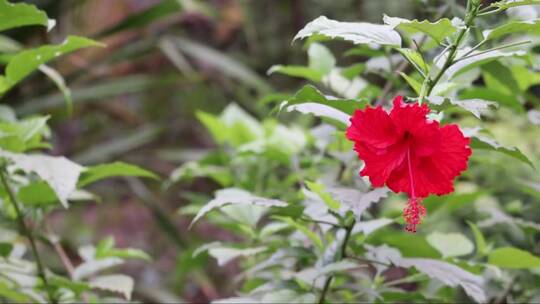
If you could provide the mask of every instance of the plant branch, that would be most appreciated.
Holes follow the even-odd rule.
[[[440,80],[448,68],[455,62],[454,60],[457,53],[458,48],[470,27],[471,27],[474,20],[478,12],[479,7],[474,4],[469,0],[467,4],[467,9],[465,21],[465,27],[458,32],[456,40],[451,44],[449,49],[447,58],[442,67],[438,73],[432,81],[429,77],[425,79],[424,84],[425,82],[427,87],[426,91],[426,95],[429,96],[435,86]],[[419,96],[419,103],[422,103],[424,96]]]
[[[339,261],[347,257],[346,253],[346,249],[348,245],[352,231],[356,223],[356,219],[352,219],[351,223],[345,227],[346,230],[344,238],[340,248],[340,252],[337,261]],[[326,296],[329,290],[333,277],[333,275],[329,275],[326,279],[318,302],[319,304],[323,304],[325,301]]]
[[[532,42],[528,40],[524,41],[513,43],[508,44],[493,48],[483,51],[473,54],[471,54],[473,50],[472,50],[468,52],[462,57],[454,61],[457,62],[466,59],[467,59],[480,55],[494,51],[503,49],[517,46],[527,44]]]
[[[37,249],[36,242],[34,237],[32,233],[25,223],[24,218],[16,198],[12,189],[6,177],[7,173],[5,166],[0,167],[0,178],[3,185],[7,193],[14,208],[16,215],[17,221],[21,231],[29,241],[32,252],[36,263],[37,269],[37,274],[41,279],[45,288],[50,302],[55,304],[59,302],[54,295],[51,287],[48,281],[43,264],[42,260]]]
[[[375,102],[375,105],[381,105],[385,101],[393,86],[393,82],[392,79],[388,79],[383,87],[380,99]],[[399,75],[402,72],[406,69],[409,63],[408,60],[404,59],[397,68],[395,73]],[[421,49],[422,46],[426,41],[428,37],[427,35],[423,35],[420,39],[418,43],[413,40],[419,53],[422,54]],[[450,5],[444,5],[438,12],[434,19],[438,19],[442,17],[448,9]]]

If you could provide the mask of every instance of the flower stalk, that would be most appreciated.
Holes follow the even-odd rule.
[[[27,226],[24,220],[24,216],[21,211],[15,195],[7,179],[7,171],[5,165],[0,166],[0,179],[2,184],[6,191],[13,206],[15,211],[18,224],[20,228],[21,233],[27,238],[30,244],[31,250],[35,260],[37,270],[37,274],[43,282],[43,286],[47,293],[49,302],[54,304],[58,303],[56,298],[48,281],[43,264],[41,257],[37,248],[35,239],[31,231]]]

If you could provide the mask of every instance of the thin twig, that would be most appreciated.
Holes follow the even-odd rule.
[[[346,256],[346,249],[348,245],[352,231],[357,221],[353,219],[349,225],[345,228],[346,230],[345,236],[342,243],[340,250],[340,254],[338,260],[339,261],[345,258]],[[328,275],[324,284],[323,289],[320,295],[318,303],[323,304],[325,301],[326,295],[329,290],[330,286],[331,283],[334,276],[332,275]]]
[[[462,60],[467,59],[480,55],[491,52],[497,50],[513,47],[530,43],[532,42],[529,40],[525,41],[524,41],[508,44],[493,48],[483,51],[473,54],[469,54],[473,52],[469,52],[462,57],[456,60],[455,61],[454,63]]]
[[[36,263],[37,269],[37,274],[43,282],[44,287],[46,291],[50,302],[55,304],[59,303],[53,293],[52,288],[49,283],[43,265],[42,260],[37,249],[35,238],[30,230],[27,226],[24,220],[24,217],[19,206],[19,204],[13,191],[7,180],[6,173],[6,169],[4,165],[0,169],[0,178],[3,185],[7,193],[14,208],[19,226],[21,231],[26,237],[29,241],[32,252]]]

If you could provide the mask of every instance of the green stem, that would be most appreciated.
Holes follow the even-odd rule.
[[[451,45],[448,51],[448,56],[445,62],[440,70],[433,80],[427,77],[424,83],[427,83],[426,95],[429,96],[435,86],[440,80],[449,67],[455,62],[454,60],[459,46],[473,22],[475,17],[478,13],[478,4],[472,4],[472,0],[469,0],[467,4],[467,11],[465,21],[465,27],[458,32],[456,40]],[[418,102],[422,102],[421,98]]]
[[[345,227],[346,231],[340,250],[340,254],[338,259],[336,260],[339,261],[347,257],[346,252],[347,247],[349,242],[352,231],[356,223],[356,219],[353,219],[350,224]],[[324,284],[323,289],[320,295],[318,303],[323,304],[325,301],[326,296],[330,288],[330,285],[332,281],[333,277],[333,275],[329,275],[326,279],[325,283]]]
[[[21,232],[26,236],[29,241],[32,252],[36,263],[37,269],[37,273],[43,282],[44,288],[45,288],[50,302],[56,304],[58,302],[53,293],[48,281],[43,265],[41,258],[37,249],[35,238],[29,228],[26,226],[23,215],[20,208],[13,191],[7,180],[5,167],[1,167],[0,172],[0,178],[3,185],[8,195],[16,213],[17,221],[20,227]]]

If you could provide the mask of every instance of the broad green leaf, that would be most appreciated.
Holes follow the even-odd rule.
[[[513,76],[512,70],[498,61],[493,61],[482,66],[481,69],[483,73],[484,82],[486,83],[486,87],[490,88],[508,95],[520,95],[520,86],[517,81]]]
[[[495,39],[511,34],[518,33],[522,34],[531,32],[538,33],[540,32],[540,18],[535,20],[519,21],[516,20],[508,21],[502,25],[493,29],[483,31],[484,40],[486,41]]]
[[[308,50],[309,66],[310,68],[315,70],[319,72],[323,75],[328,74],[335,66],[336,62],[335,58],[328,48],[323,45],[319,43],[311,43]]]
[[[280,65],[273,65],[267,72],[268,76],[274,73],[278,73],[290,76],[295,77],[303,78],[315,82],[320,82],[324,76],[321,72],[309,67],[302,66],[298,66],[286,65],[288,66]]]
[[[484,64],[501,58],[510,57],[522,56],[526,55],[526,52],[522,50],[512,51],[505,51],[493,50],[487,52],[475,51],[466,57],[467,58],[459,57],[465,53],[463,52],[459,52],[462,53],[458,57],[455,63],[450,66],[444,74],[450,79],[455,77],[468,71],[472,69],[480,66]],[[446,56],[441,56],[439,60],[435,63],[440,67],[446,59]]]
[[[128,301],[130,300],[134,285],[134,281],[131,277],[124,275],[118,274],[113,275],[104,275],[95,277],[89,281],[90,287],[115,292],[122,294]]]
[[[334,210],[338,210],[340,207],[340,202],[335,200],[325,189],[325,186],[321,184],[308,181],[304,181],[309,189],[310,190],[317,194],[330,209]]]
[[[214,199],[209,202],[201,208],[189,226],[191,227],[202,217],[207,213],[214,209],[223,207],[224,206],[232,204],[249,205],[256,205],[266,207],[284,207],[288,204],[279,200],[263,198],[261,197],[255,196],[248,192],[244,190],[233,188],[228,188],[226,189],[218,190]]]
[[[439,251],[444,258],[462,256],[467,255],[473,252],[474,248],[472,242],[463,235],[459,233],[449,233],[431,232],[426,238],[429,244]]]
[[[416,20],[410,20],[397,17],[391,17],[384,15],[383,19],[384,23],[390,26],[401,30],[409,34],[421,32],[427,35],[433,39],[438,43],[441,43],[447,37],[453,34],[457,31],[457,27],[452,24],[452,21],[446,18],[443,18],[433,23],[426,20],[419,21],[415,19]]]
[[[524,113],[524,109],[520,102],[516,97],[515,94],[508,94],[502,93],[493,89],[488,88],[484,87],[475,87],[473,86],[464,90],[459,93],[459,99],[465,100],[470,99],[478,99],[491,101],[495,102],[501,106],[504,106],[512,109],[519,113]]]
[[[410,257],[440,258],[440,253],[428,243],[424,237],[414,234],[395,233],[397,231],[389,228],[383,228],[385,229],[380,229],[370,235],[366,243],[377,245],[382,245],[386,244],[390,246],[395,247],[401,252],[403,256]]]
[[[494,151],[502,153],[512,157],[521,161],[529,166],[534,169],[534,165],[529,158],[525,155],[518,149],[514,147],[505,147],[500,144],[493,139],[482,135],[479,133],[480,129],[478,128],[471,128],[467,129],[463,129],[464,136],[471,137],[471,142],[470,146],[473,150],[476,149],[481,149]]]
[[[488,248],[484,237],[477,225],[469,221],[467,221],[468,224],[473,232],[475,238],[477,255],[481,257],[486,255],[488,252]]]
[[[323,250],[324,246],[321,239],[320,239],[318,235],[307,227],[299,223],[298,223],[293,219],[289,217],[279,216],[273,216],[273,218],[284,222],[288,224],[292,227],[298,230],[311,240],[315,246],[316,246],[320,249]]]
[[[342,122],[347,125],[349,121],[349,115],[352,115],[356,109],[360,109],[364,108],[367,102],[350,99],[339,99],[325,95],[312,85],[306,85],[301,89],[291,98],[285,101],[280,107],[283,108],[287,108],[288,111],[295,110],[305,113],[312,113],[313,115],[328,117]]]
[[[501,0],[503,1],[498,1],[491,4],[492,7],[496,7],[502,9],[507,9],[513,7],[528,5],[540,5],[540,0]]]
[[[9,301],[12,301],[16,303],[33,303],[37,300],[33,298],[26,294],[21,290],[20,286],[8,286],[7,282],[4,282],[0,281],[0,297],[5,299]]]
[[[502,268],[517,269],[523,269],[540,268],[540,257],[534,255],[529,252],[517,248],[509,247],[501,247],[503,248],[498,248],[491,252],[488,257],[488,263]]]
[[[365,210],[369,208],[373,204],[378,202],[387,197],[389,190],[388,188],[384,187],[377,188],[370,191],[364,192],[358,190],[353,188],[336,187],[332,187],[326,189],[333,199],[341,204],[342,210],[348,211],[349,210],[353,212],[356,217],[358,222],[361,222],[361,217]]]
[[[484,289],[484,281],[482,277],[465,270],[453,264],[434,259],[418,258],[408,258],[402,257],[399,251],[386,245],[375,247],[367,245],[368,252],[367,257],[381,262],[390,263],[399,267],[409,268],[414,267],[417,271],[437,280],[446,285],[452,287],[460,286],[465,292],[469,296],[479,303],[484,303],[487,299]]]
[[[181,166],[175,169],[171,174],[169,178],[171,182],[177,182],[186,180],[189,181],[197,177],[208,177],[212,179],[218,183],[223,187],[228,187],[233,183],[234,179],[229,168],[218,166],[203,164],[196,162],[186,162]]]
[[[436,96],[429,96],[429,102],[433,104],[438,106],[442,106],[446,101],[452,105],[457,106],[461,108],[466,110],[471,113],[476,117],[480,119],[482,114],[488,110],[490,106],[496,106],[496,103],[489,101],[478,99],[473,99],[459,100],[452,98],[447,98]]]
[[[238,147],[244,144],[260,139],[264,137],[264,129],[260,122],[235,103],[231,103],[224,109],[222,113],[218,116],[203,112],[196,112],[197,117],[205,126],[209,131],[216,142],[220,144],[227,142],[233,146]]]
[[[294,38],[294,40],[306,38],[316,34],[328,37],[333,39],[338,38],[350,41],[356,44],[366,44],[373,43],[382,45],[397,46],[401,46],[401,36],[389,26],[385,25],[357,22],[340,22],[329,19],[325,16],[321,16],[306,25],[302,30],[300,30]]]
[[[63,157],[55,157],[44,155],[34,155],[18,154],[0,150],[0,157],[3,157],[13,162],[16,167],[28,174],[33,173],[37,174],[41,179],[47,182],[54,191],[57,197],[64,207],[68,208],[68,198],[70,194],[76,190],[76,184],[81,173],[85,168]]]
[[[95,259],[101,259],[113,257],[133,259],[141,259],[149,261],[151,258],[148,254],[141,250],[133,248],[114,248],[115,242],[113,237],[107,237],[99,242],[96,248],[95,255]]]
[[[510,68],[512,72],[514,78],[518,83],[521,92],[527,91],[531,86],[540,84],[540,73],[532,70],[525,66],[516,65],[512,65]]]
[[[49,30],[55,24],[54,20],[49,20],[45,12],[40,10],[33,5],[22,3],[11,3],[5,0],[0,0],[0,32],[12,28],[33,25],[37,25],[46,26]]]
[[[260,301],[262,303],[294,303],[303,304],[316,303],[317,299],[316,295],[312,293],[299,293],[296,291],[288,289],[282,289],[278,290],[274,290],[264,294]]]
[[[4,77],[0,76],[0,95],[22,80],[45,63],[60,56],[77,50],[83,48],[95,46],[103,46],[103,45],[90,39],[74,36],[69,36],[63,43],[56,45],[47,45],[32,49],[20,52],[11,59],[6,68]]]
[[[268,250],[267,247],[243,248],[242,249],[229,247],[214,247],[208,249],[208,254],[216,259],[219,266],[223,266],[234,259],[241,257],[252,256],[257,254]]]
[[[99,180],[112,177],[126,177],[130,176],[135,177],[142,177],[155,179],[159,181],[159,177],[155,174],[151,172],[134,165],[121,162],[113,162],[115,163],[104,164],[88,167],[81,175],[77,184],[78,187],[81,188],[86,186]]]
[[[417,95],[420,95],[421,91],[422,84],[418,81],[402,72],[399,72],[400,76],[405,79],[405,80],[409,85],[414,90]]]
[[[32,117],[23,120],[8,122],[0,121],[0,149],[2,149],[14,152],[23,152],[31,149],[44,147],[48,146],[41,141],[43,135],[48,131],[46,123],[49,118],[48,116],[38,116]]]
[[[205,126],[207,130],[211,133],[212,137],[217,144],[221,144],[227,141],[228,137],[228,128],[225,123],[220,120],[218,116],[208,113],[200,111],[197,111],[196,114],[197,119]]]
[[[397,48],[396,50],[404,56],[421,74],[426,75],[428,74],[429,70],[429,68],[422,56],[418,51],[406,48]]]
[[[364,63],[357,63],[341,70],[341,75],[350,80],[354,79],[356,77],[364,72],[366,68],[366,64]]]
[[[49,283],[52,285],[58,288],[66,288],[72,291],[77,295],[80,295],[82,292],[87,291],[91,289],[90,285],[86,282],[85,282],[74,280],[69,279],[65,277],[55,275],[51,277],[50,276]]]
[[[18,199],[26,205],[29,206],[44,206],[53,205],[57,203],[58,199],[53,189],[44,181],[38,181],[29,184],[20,188],[17,194]]]

